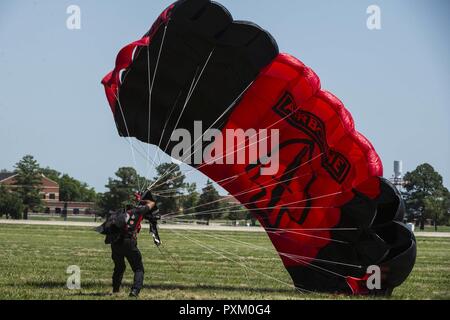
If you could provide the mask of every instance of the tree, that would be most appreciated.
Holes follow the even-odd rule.
[[[182,196],[181,201],[181,205],[183,209],[183,214],[188,215],[192,218],[192,214],[195,213],[195,208],[198,204],[199,198],[200,196],[198,192],[196,191],[197,187],[195,183],[191,183],[193,184],[186,184],[185,189],[186,190],[186,194]]]
[[[238,203],[226,202],[221,204],[221,210],[223,211],[223,215],[227,217],[228,220],[232,221],[234,225],[235,225],[237,221],[242,220],[251,220],[251,216],[249,211],[243,206]]]
[[[220,212],[217,211],[220,209],[220,196],[218,192],[214,187],[213,183],[209,180],[208,180],[205,188],[202,189],[202,193],[199,199],[197,212],[200,212],[195,216],[200,219],[205,220],[209,223],[209,219],[214,219],[219,216],[220,216]]]
[[[41,169],[41,172],[48,178],[58,183],[60,190],[60,200],[66,202],[95,202],[97,198],[97,194],[94,189],[90,187],[85,183],[78,180],[66,174],[62,174],[54,169],[48,167]]]
[[[154,179],[152,191],[161,196],[158,199],[158,204],[161,215],[174,214],[179,212],[182,204],[182,197],[180,197],[182,189],[187,185],[184,182],[185,176],[181,171],[179,165],[172,163],[164,163],[156,167],[157,175]]]
[[[434,220],[434,223],[436,230],[438,225],[448,224],[448,212],[445,207],[445,197],[430,197],[432,196],[424,198],[424,207],[425,217],[430,218]]]
[[[21,219],[24,211],[24,206],[21,199],[16,192],[14,192],[1,185],[0,186],[0,218],[5,214],[7,219],[10,217],[14,219]]]
[[[89,187],[86,183],[83,183],[73,178],[66,174],[65,174],[59,179],[60,193],[60,201],[67,201],[90,202],[94,202],[96,199],[96,193],[94,189]]]
[[[41,173],[46,177],[54,181],[59,183],[60,178],[61,174],[61,173],[56,170],[52,169],[48,167],[41,169]]]
[[[107,213],[111,211],[116,211],[124,208],[128,205],[135,203],[134,194],[140,190],[139,187],[145,184],[146,179],[139,176],[134,168],[128,167],[121,167],[115,174],[117,179],[110,178],[106,188],[109,190],[99,197],[98,204],[103,213]]]
[[[429,164],[426,163],[418,166],[414,171],[406,173],[404,177],[405,184],[404,185],[405,190],[404,195],[408,213],[409,216],[417,217],[420,222],[420,229],[423,231],[426,219],[434,219],[436,224],[441,221],[446,219],[442,217],[448,217],[448,211],[449,209],[447,200],[449,196],[449,192],[443,185],[443,177]]]
[[[41,189],[41,184],[42,176],[41,171],[39,165],[32,155],[25,155],[15,166],[15,170],[16,174],[15,181],[16,189],[24,205],[24,214],[23,218],[28,220],[28,211],[34,211],[40,209],[42,205],[42,201],[40,193]]]

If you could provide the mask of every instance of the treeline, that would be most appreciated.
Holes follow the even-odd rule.
[[[188,183],[178,164],[164,163],[156,167],[156,175],[152,180],[139,175],[135,169],[130,167],[119,168],[114,177],[108,179],[105,193],[98,193],[87,184],[68,175],[48,167],[42,168],[32,155],[27,155],[16,164],[12,173],[2,169],[2,172],[15,174],[15,185],[11,186],[0,185],[0,217],[4,216],[15,219],[28,219],[28,212],[44,212],[44,203],[41,195],[43,175],[59,184],[59,201],[64,202],[90,202],[94,203],[93,211],[98,215],[103,216],[112,211],[116,211],[136,204],[135,194],[150,187],[157,198],[160,213],[169,219],[188,220],[202,220],[209,224],[209,220],[222,219],[235,221],[240,220],[247,220],[253,224],[255,220],[246,209],[231,198],[225,198],[220,195],[210,180],[199,193],[195,183]]]
[[[243,206],[234,202],[230,199],[222,197],[214,187],[213,183],[209,180],[200,193],[197,190],[197,185],[194,183],[189,183],[185,181],[185,175],[181,172],[180,168],[177,164],[169,163],[164,163],[156,167],[157,176],[150,180],[139,175],[134,168],[127,167],[120,168],[115,174],[115,178],[110,178],[106,186],[107,192],[98,195],[98,208],[102,214],[109,212],[119,210],[129,205],[135,204],[135,199],[134,194],[140,190],[144,190],[150,187],[157,199],[160,214],[169,219],[188,220],[202,220],[209,224],[209,220],[222,219],[226,219],[234,221],[239,220],[246,220],[251,221],[253,225],[256,221]]]
[[[244,220],[250,221],[254,224],[255,220],[247,209],[238,203],[232,198],[223,198],[210,180],[199,193],[195,183],[188,183],[178,164],[164,163],[156,167],[156,176],[152,179],[148,179],[138,174],[134,168],[128,167],[123,167],[118,170],[113,178],[109,178],[106,186],[106,192],[98,193],[86,184],[68,175],[47,167],[43,169],[32,156],[26,155],[14,167],[15,183],[13,187],[0,185],[0,218],[4,215],[16,219],[27,218],[29,212],[42,212],[43,202],[41,195],[41,187],[42,175],[58,183],[60,188],[60,202],[91,202],[95,203],[94,211],[99,215],[104,215],[112,211],[116,211],[136,204],[135,193],[150,188],[156,197],[161,214],[169,219],[188,220],[202,220],[207,223],[213,219]],[[416,223],[422,230],[427,222],[437,225],[450,225],[450,191],[444,186],[442,176],[429,164],[425,163],[419,166],[414,170],[405,174],[402,192],[406,204],[407,220]]]
[[[203,188],[201,193],[197,193],[197,185],[185,183],[185,178],[177,164],[167,163],[157,167],[157,176],[152,180],[147,180],[143,177],[139,177],[133,168],[121,168],[116,174],[116,179],[110,179],[106,187],[109,191],[99,197],[102,210],[105,212],[125,206],[130,199],[126,199],[135,191],[150,186],[158,198],[161,214],[180,219],[201,219],[207,221],[211,219],[248,220],[255,221],[251,214],[241,205],[226,200],[219,196],[212,183],[208,181],[207,185]],[[442,176],[429,164],[425,163],[420,165],[414,170],[405,174],[401,192],[406,204],[406,215],[405,219],[409,222],[414,222],[420,229],[424,229],[425,224],[429,222],[434,225],[450,225],[450,191],[444,186]]]

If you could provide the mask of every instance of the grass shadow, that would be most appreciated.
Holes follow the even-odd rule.
[[[168,291],[172,290],[201,291],[205,290],[214,291],[245,292],[258,293],[291,294],[297,292],[293,289],[285,288],[244,287],[228,285],[188,284],[162,284],[152,283],[150,284],[144,284],[143,289]],[[91,293],[87,292],[74,291],[74,295],[87,296],[108,296],[111,289],[111,284],[103,282],[88,281],[82,283],[82,289],[95,289],[104,291],[102,292],[95,292]],[[24,284],[25,286],[37,289],[66,289],[66,283],[57,281],[45,281],[41,282],[33,281],[29,281]],[[123,287],[131,287],[131,283],[124,280]],[[18,284],[9,284],[9,286],[16,287]]]
[[[252,287],[243,287],[227,285],[207,285],[203,284],[199,285],[171,284],[145,284],[144,287],[145,289],[158,290],[188,290],[192,291],[199,290],[224,291],[237,292],[267,293],[291,294],[296,292],[293,288],[291,289],[286,288],[286,289],[279,288],[279,289],[270,288]]]

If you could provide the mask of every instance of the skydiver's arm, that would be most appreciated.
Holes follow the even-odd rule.
[[[156,207],[156,203],[152,201],[141,201],[139,206],[134,209],[133,210],[135,214],[142,215],[145,219],[149,220],[151,219],[151,215],[154,210]]]
[[[135,208],[131,210],[131,214],[133,214],[146,217],[150,214],[155,205],[155,203],[150,201],[144,201],[140,203],[140,205]]]

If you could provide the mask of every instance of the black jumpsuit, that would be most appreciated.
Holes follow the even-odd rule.
[[[128,219],[126,227],[122,235],[118,240],[111,244],[112,254],[112,258],[115,264],[113,276],[113,292],[119,292],[125,270],[126,269],[125,258],[127,259],[134,273],[134,281],[132,289],[139,293],[142,288],[144,279],[144,268],[142,260],[142,256],[137,246],[137,236],[140,230],[141,221],[150,213],[150,209],[146,206],[140,206],[136,208],[128,211]]]

